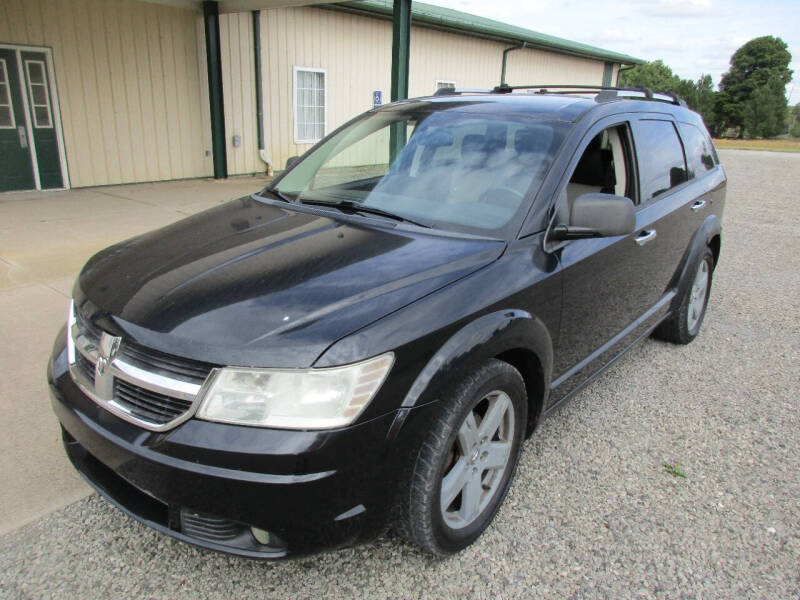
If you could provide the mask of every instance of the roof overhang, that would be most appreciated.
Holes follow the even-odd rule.
[[[330,0],[217,0],[219,11],[221,13],[229,13],[274,8],[280,8],[321,4],[331,4]],[[141,0],[141,1],[150,3],[183,8],[189,8],[197,10],[202,10],[203,0]]]
[[[641,59],[624,54],[546,34],[455,10],[414,1],[412,5],[412,24],[477,37],[533,48],[621,64],[634,65],[646,62]],[[391,19],[393,14],[393,0],[360,0],[335,3],[323,0],[218,0],[219,13],[245,12],[253,10],[313,5],[324,5],[328,8],[364,14],[380,18]],[[202,0],[141,0],[146,2],[202,10]]]
[[[571,55],[629,65],[642,64],[644,60],[624,54],[546,34],[471,14],[455,10],[415,1],[412,4],[412,25],[425,26],[451,32],[498,41],[505,43],[567,54]],[[393,0],[362,0],[329,4],[330,8],[373,15],[391,19]]]

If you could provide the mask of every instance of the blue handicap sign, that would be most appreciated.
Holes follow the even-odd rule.
[[[373,109],[382,105],[382,91],[380,90],[377,90],[373,91]]]

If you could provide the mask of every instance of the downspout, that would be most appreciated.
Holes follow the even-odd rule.
[[[260,10],[252,10],[253,24],[254,50],[255,80],[255,96],[257,127],[256,125],[259,155],[262,161],[266,164],[268,176],[273,176],[273,171],[271,160],[267,155],[265,148],[264,137],[263,114],[262,74],[261,65],[261,46],[260,23]]]
[[[638,65],[632,64],[628,65],[622,64],[621,63],[617,73],[616,82],[616,86],[619,87],[619,79],[622,72],[625,71],[630,70],[636,67]]]
[[[503,52],[500,87],[504,89],[507,85],[506,80],[507,60],[507,56],[509,52],[523,49],[527,46],[527,42],[523,41],[521,45],[506,48]]]

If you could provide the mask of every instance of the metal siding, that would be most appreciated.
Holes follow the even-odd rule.
[[[220,50],[223,74],[223,92],[226,130],[226,151],[229,175],[265,172],[266,166],[259,158],[256,124],[255,90],[253,53],[254,49],[251,12],[223,14],[219,16],[220,30]],[[236,134],[241,137],[241,144],[237,149],[233,144],[233,138]]]
[[[211,175],[209,115],[202,16],[195,11],[127,0],[4,0],[0,8],[0,42],[52,46],[61,109],[68,165],[73,186],[170,179]],[[389,97],[391,58],[391,21],[311,7],[262,10],[261,15],[265,146],[275,168],[282,168],[289,156],[301,154],[311,145],[294,143],[293,66],[319,68],[327,70],[327,133],[371,106],[372,90],[382,90],[385,102]],[[251,14],[246,12],[220,15],[228,166],[231,174],[263,171],[265,167],[258,156],[255,117]],[[410,96],[431,95],[437,79],[455,80],[460,87],[491,87],[499,82],[503,43],[421,27],[412,27]],[[509,55],[508,74],[509,83],[601,83],[604,62],[529,48]],[[242,146],[233,149],[232,135],[242,136]]]
[[[210,136],[205,61],[202,15],[196,11],[128,0],[3,0],[0,4],[0,42],[52,47],[68,167],[72,186],[83,186],[204,176],[212,172],[211,158],[204,155],[210,147]]]
[[[372,90],[382,90],[384,102],[388,101],[390,86],[392,30],[390,21],[371,17],[312,7],[269,9],[261,11],[262,77],[264,88],[264,117],[265,147],[275,169],[281,169],[290,156],[302,154],[311,144],[294,144],[294,113],[293,66],[319,68],[327,71],[327,133],[358,114],[372,107]],[[436,79],[455,80],[459,87],[492,87],[499,83],[503,50],[508,44],[412,25],[409,92],[410,97],[433,94]],[[526,49],[510,53],[508,64],[508,82],[513,83],[547,83],[602,84],[604,62],[536,49]]]

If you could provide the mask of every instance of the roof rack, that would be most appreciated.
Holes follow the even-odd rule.
[[[541,94],[555,93],[562,94],[597,92],[596,101],[603,102],[621,98],[639,99],[666,102],[678,106],[687,107],[686,102],[673,92],[655,92],[649,88],[643,87],[620,87],[581,85],[549,84],[533,84],[531,85],[503,85],[497,86],[492,89],[481,89],[441,88],[435,92],[434,96],[455,95],[466,93],[507,94],[517,90],[536,90],[532,93]]]
[[[434,96],[459,95],[465,93],[481,93],[490,94],[494,93],[494,90],[490,88],[460,88],[444,87],[436,90],[433,95]]]

